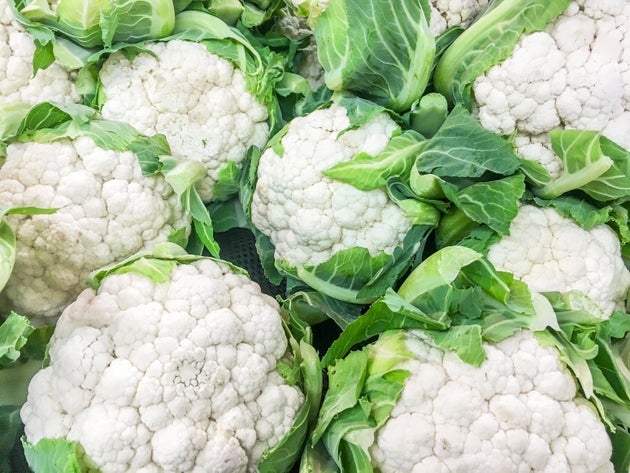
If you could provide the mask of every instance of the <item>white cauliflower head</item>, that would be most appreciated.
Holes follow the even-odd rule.
[[[180,40],[152,43],[146,46],[150,53],[142,53],[130,60],[121,52],[111,54],[100,69],[100,79],[105,98],[101,113],[105,118],[127,122],[142,133],[149,135],[165,134],[174,156],[200,161],[207,169],[207,177],[199,186],[199,192],[204,201],[211,200],[221,170],[231,162],[241,167],[251,146],[264,147],[269,130],[267,109],[247,90],[243,73],[227,60],[209,52],[202,44]]]
[[[33,76],[33,56],[35,49],[34,40],[13,17],[12,12],[6,0],[0,0],[0,103],[19,103],[34,104],[45,101],[72,102],[78,102],[80,98],[75,86],[72,74],[57,63],[51,64],[48,68],[39,70]]]
[[[418,331],[408,331],[404,344],[416,356],[399,366],[409,371],[401,396],[386,423],[377,431],[375,440],[370,449],[373,464],[383,473],[426,472],[438,473],[461,472],[473,473],[500,472],[583,472],[596,473],[613,472],[611,443],[604,426],[590,406],[576,397],[576,385],[571,375],[561,362],[557,351],[551,347],[543,348],[530,331],[522,331],[494,345],[484,343],[486,358],[479,368],[466,364],[455,353],[437,348],[427,336]]]
[[[340,250],[356,247],[366,248],[372,255],[382,252],[391,254],[402,242],[412,223],[387,195],[384,190],[378,189],[366,192],[323,175],[322,171],[338,163],[350,160],[361,152],[376,155],[384,149],[397,126],[391,118],[383,112],[359,128],[342,133],[350,125],[346,109],[340,105],[333,104],[330,108],[317,110],[306,116],[292,119],[281,141],[283,153],[280,157],[273,148],[268,148],[261,156],[258,168],[258,178],[251,206],[251,216],[254,226],[269,237],[275,248],[275,259],[287,261],[295,267],[319,264],[329,259]]]
[[[254,472],[263,452],[276,445],[290,428],[304,400],[302,392],[296,387],[287,384],[276,368],[288,345],[276,300],[260,292],[258,285],[221,262],[203,258],[193,263],[176,265],[165,282],[156,282],[134,272],[108,275],[97,290],[87,289],[61,315],[50,345],[50,365],[37,373],[30,383],[28,399],[20,411],[28,441],[35,442],[42,438],[61,437],[80,443],[91,461],[104,473],[135,471],[158,473]]]
[[[473,88],[481,123],[489,130],[503,135],[516,134],[516,151],[525,158],[539,161],[554,178],[559,176],[562,169],[562,162],[550,149],[549,131],[556,129],[586,129],[599,131],[628,149],[630,144],[630,4],[625,0],[574,0],[566,11],[549,25],[546,31],[523,36],[509,58],[476,79]]]
[[[443,32],[448,28],[455,26],[467,27],[474,19],[477,14],[488,4],[488,0],[430,0],[431,11],[430,28],[433,35],[437,36]]]
[[[510,225],[510,234],[488,248],[488,258],[497,269],[513,273],[515,277],[529,285],[536,292],[558,291],[563,292],[574,290],[582,292],[592,299],[607,317],[617,308],[623,307],[630,287],[630,273],[623,262],[619,239],[612,229],[603,224],[587,231],[571,219],[560,215],[554,208],[541,208],[531,205],[520,206],[519,212]]]
[[[5,218],[16,235],[16,260],[13,272],[3,292],[9,308],[44,320],[57,316],[87,285],[86,278],[92,270],[126,258],[138,251],[151,248],[155,243],[166,241],[172,232],[182,228],[189,232],[190,217],[185,214],[178,197],[161,175],[143,176],[136,156],[131,152],[108,151],[98,147],[91,138],[81,137],[74,140],[64,139],[49,143],[12,143],[7,148],[7,159],[0,169],[0,202],[10,206],[26,206],[59,209],[52,215],[12,215]]]

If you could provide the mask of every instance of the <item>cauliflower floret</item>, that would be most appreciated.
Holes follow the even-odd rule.
[[[488,4],[488,0],[430,0],[431,11],[430,28],[432,35],[437,36],[443,32],[448,28],[455,26],[467,27],[473,20],[478,13]]]
[[[137,273],[114,274],[104,278],[98,290],[86,289],[61,315],[50,345],[50,365],[37,373],[30,383],[28,398],[21,411],[28,442],[35,442],[50,435],[80,442],[89,460],[103,473],[142,471],[157,473],[254,472],[263,452],[276,445],[289,430],[305,398],[297,387],[288,385],[276,369],[288,346],[276,300],[260,292],[260,287],[244,275],[234,273],[228,265],[209,259],[202,259],[193,263],[176,265],[167,282],[156,283]]]
[[[385,424],[377,431],[375,440],[369,449],[373,463],[382,473],[459,472],[547,472],[572,471],[605,473],[614,471],[611,461],[612,447],[604,426],[593,410],[577,398],[575,382],[552,347],[542,348],[531,331],[522,331],[495,345],[484,343],[487,358],[479,368],[463,363],[455,353],[436,348],[429,338],[419,331],[408,331],[406,335],[406,346],[416,357],[401,364],[400,368],[409,370],[401,396]]]
[[[533,33],[522,37],[510,57],[475,80],[473,88],[480,121],[489,130],[503,135],[516,134],[516,150],[522,157],[540,162],[553,177],[558,177],[563,167],[561,159],[551,152],[549,131],[556,129],[585,129],[601,131],[607,137],[625,147],[630,148],[630,64],[630,4],[625,0],[575,0],[567,10],[548,26],[546,31]],[[527,137],[531,135],[536,146],[529,145]]]
[[[251,206],[252,222],[260,231],[269,236],[275,247],[275,259],[288,261],[293,266],[315,265],[330,259],[337,251],[358,246],[366,248],[373,255],[381,252],[392,253],[402,242],[411,225],[401,209],[380,189],[365,192],[323,175],[322,171],[340,162],[348,161],[361,152],[376,155],[384,149],[397,126],[386,114],[381,114],[359,128],[340,134],[349,124],[346,109],[339,105],[332,105],[291,121],[282,139],[283,155],[279,156],[273,148],[266,149],[259,161],[258,179]]]
[[[86,286],[89,272],[167,240],[172,231],[182,228],[189,232],[191,218],[185,214],[178,197],[162,176],[143,176],[136,156],[131,152],[103,151],[87,136],[73,140],[65,139],[49,143],[12,143],[7,148],[7,160],[0,169],[0,202],[10,206],[26,206],[59,209],[51,215],[10,215],[6,219],[16,235],[16,258],[14,270],[3,292],[7,308],[33,316],[36,322],[52,321]]]
[[[34,40],[15,20],[11,10],[6,0],[0,0],[0,103],[14,102],[19,103],[35,104],[43,101],[78,102],[80,98],[75,87],[72,74],[55,62],[45,69],[39,70],[33,77],[33,64],[32,60],[35,49]]]
[[[630,285],[630,272],[625,266],[621,253],[620,244],[617,236],[608,226],[602,225],[586,231],[571,219],[560,215],[554,208],[540,208],[530,205],[523,205],[510,225],[510,234],[488,248],[488,259],[500,270],[510,272],[518,279],[528,284],[532,290],[540,292],[577,290],[582,292],[592,299],[603,312],[604,316],[608,317],[614,309],[623,307]]]
[[[142,53],[131,59],[119,52],[109,56],[99,72],[105,98],[101,113],[105,118],[127,122],[142,133],[149,135],[160,133],[166,136],[173,155],[203,162],[208,175],[198,188],[203,201],[211,201],[220,172],[231,162],[241,167],[250,146],[264,147],[268,136],[267,111],[247,90],[243,73],[228,61],[208,51],[202,44],[179,40],[149,44],[145,46],[151,53]]]

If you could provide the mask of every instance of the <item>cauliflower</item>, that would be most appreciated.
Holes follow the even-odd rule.
[[[404,334],[404,347],[413,356],[395,367],[410,372],[401,394],[386,422],[377,431],[369,450],[373,466],[383,473],[428,472],[549,472],[614,472],[610,461],[612,446],[604,426],[592,408],[577,396],[575,381],[559,359],[558,353],[554,348],[541,346],[531,331],[521,331],[495,345],[485,343],[486,359],[479,368],[466,364],[452,352],[445,352],[433,344],[430,338],[419,331],[409,331]],[[384,335],[374,348],[374,357],[378,359],[380,349],[385,350],[392,346],[390,335]]]
[[[147,50],[131,59],[121,51],[108,56],[101,69],[99,75],[105,100],[102,106],[102,114],[105,118],[128,122],[142,133],[150,135],[160,133],[166,136],[174,156],[201,161],[207,169],[207,177],[199,186],[199,193],[204,201],[212,200],[214,191],[221,172],[230,164],[241,167],[251,146],[264,147],[269,130],[267,109],[248,92],[243,73],[230,62],[208,51],[203,44],[182,40],[169,40],[145,45]]]
[[[511,223],[509,236],[504,237],[498,242],[490,245],[487,257],[498,269],[512,273],[518,279],[526,283],[534,290],[540,292],[558,291],[563,292],[574,290],[581,291],[595,302],[606,318],[614,309],[624,307],[630,284],[630,271],[626,268],[621,253],[620,243],[616,234],[607,225],[600,225],[587,231],[571,219],[560,215],[554,208],[541,208],[531,205],[523,205]]]
[[[107,264],[124,259],[142,249],[147,249],[159,242],[166,241],[173,232],[184,228],[187,234],[190,228],[190,218],[183,210],[178,197],[161,175],[143,176],[136,155],[130,151],[120,152],[102,149],[89,137],[63,138],[49,143],[17,142],[8,145],[6,162],[0,168],[0,203],[15,207],[26,206],[59,209],[51,215],[7,215],[6,220],[16,235],[16,260],[14,270],[3,292],[3,306],[30,315],[41,322],[52,320],[87,286],[87,276],[93,270]]]
[[[609,138],[626,148],[630,147],[630,33],[630,4],[625,0],[574,0],[565,12],[548,25],[546,30],[524,35],[517,44],[509,58],[488,70],[474,81],[473,90],[480,121],[488,130],[504,135],[514,135],[516,151],[524,158],[537,161],[545,167],[552,178],[559,177],[564,163],[553,153],[549,132],[555,129],[584,129],[600,131]]]
[[[382,189],[363,191],[323,175],[323,171],[338,163],[350,160],[359,153],[378,154],[384,149],[397,127],[396,123],[383,112],[358,128],[342,132],[350,126],[346,108],[334,103],[329,108],[317,110],[303,117],[297,117],[290,122],[280,141],[284,153],[279,153],[275,147],[266,149],[260,159],[257,172],[258,177],[251,205],[251,218],[254,226],[269,237],[275,248],[275,258],[296,266],[316,265],[326,261],[341,250],[357,247],[367,248],[372,256],[381,252],[390,254],[400,246],[412,223]]]
[[[33,104],[47,100],[62,102],[78,102],[80,98],[74,83],[73,74],[62,67],[56,62],[45,69],[40,69],[33,76],[33,55],[35,51],[34,38],[23,29],[15,20],[12,12],[6,0],[0,0],[0,103],[7,103],[11,102]]]
[[[288,345],[277,303],[245,275],[220,261],[203,258],[194,261],[178,262],[158,282],[134,270],[110,273],[103,278],[97,290],[87,289],[62,313],[50,344],[50,365],[37,373],[30,383],[28,397],[21,411],[27,439],[33,443],[45,438],[63,438],[80,443],[90,461],[103,473],[128,472],[255,472],[263,452],[275,446],[287,434],[305,398],[299,388],[286,382],[276,369],[287,352]]]
[[[443,32],[448,28],[455,26],[467,27],[473,20],[476,15],[488,4],[488,0],[430,0],[431,14],[430,27],[432,35],[437,36]]]

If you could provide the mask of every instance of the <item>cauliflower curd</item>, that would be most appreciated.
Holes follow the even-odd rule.
[[[263,452],[277,444],[289,429],[305,398],[299,389],[286,383],[275,367],[289,345],[280,319],[278,303],[244,275],[238,274],[225,264],[209,259],[203,259],[192,263],[176,265],[165,282],[157,282],[134,272],[110,275],[104,278],[98,290],[86,289],[61,315],[50,346],[50,365],[37,373],[30,384],[28,398],[21,411],[28,442],[60,437],[80,442],[89,460],[103,473],[145,473],[254,472]]]
[[[258,168],[258,179],[251,206],[251,216],[254,226],[270,238],[275,247],[275,259],[286,261],[295,266],[316,265],[330,259],[337,251],[354,247],[364,247],[373,255],[380,252],[391,254],[402,242],[412,223],[387,195],[384,190],[378,189],[366,192],[323,175],[322,171],[338,163],[350,160],[359,153],[378,154],[385,148],[397,126],[385,113],[379,115],[361,127],[343,132],[350,124],[345,107],[335,105],[315,111],[306,116],[293,119],[281,140],[282,156],[273,147],[263,151]]]
[[[7,159],[0,169],[0,202],[7,205],[58,209],[51,215],[11,215],[6,218],[16,235],[16,260],[13,272],[3,292],[7,306],[40,322],[51,321],[87,286],[87,278],[90,272],[105,265],[127,258],[136,252],[167,240],[171,233],[179,229],[190,230],[190,217],[185,214],[177,195],[161,175],[143,176],[136,155],[130,151],[120,152],[104,150],[86,136],[72,140],[66,138],[50,143],[12,143],[7,148]]]
[[[630,147],[630,35],[630,3],[626,0],[576,0],[571,3],[568,9],[548,26],[547,30],[523,36],[508,59],[477,78],[473,87],[480,121],[488,130],[504,135],[515,134],[515,148],[522,157],[540,162],[555,179],[562,171],[562,162],[553,152],[548,132],[560,128],[597,130],[626,148]]]
[[[207,177],[197,188],[204,201],[211,200],[221,170],[231,163],[241,167],[250,146],[264,147],[268,136],[267,111],[247,90],[243,73],[228,61],[208,51],[203,44],[180,40],[147,44],[149,52],[140,54],[130,59],[121,52],[114,53],[105,61],[100,71],[100,79],[105,99],[101,112],[105,118],[127,122],[143,134],[165,134],[174,156],[200,161],[206,167]]]
[[[590,406],[576,397],[576,387],[573,378],[560,361],[555,348],[543,348],[530,331],[522,331],[495,345],[483,343],[487,358],[478,368],[461,361],[454,352],[445,352],[433,345],[429,338],[418,330],[405,333],[405,346],[416,356],[399,367],[409,371],[401,396],[384,426],[377,432],[375,442],[370,448],[373,463],[383,473],[455,473],[566,472],[613,473],[613,467],[609,460],[612,453],[611,443],[604,426]]]
[[[78,102],[80,98],[73,81],[72,74],[55,62],[47,68],[39,71],[33,76],[33,55],[35,51],[34,38],[23,29],[15,20],[12,12],[6,0],[0,0],[0,103],[14,102],[18,103],[35,104],[46,100],[64,102]]]
[[[564,217],[552,208],[541,208],[531,205],[523,205],[510,225],[510,234],[488,248],[488,258],[499,270],[511,272],[518,279],[526,283],[532,290],[541,292],[554,291],[565,292],[573,290],[581,291],[593,300],[607,319],[614,309],[624,307],[630,284],[630,272],[625,266],[618,237],[607,225],[601,225],[587,231],[570,218]]]

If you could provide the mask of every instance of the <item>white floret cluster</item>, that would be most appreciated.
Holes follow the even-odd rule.
[[[430,0],[431,9],[430,28],[432,35],[437,36],[442,33],[448,28],[455,26],[459,26],[466,28],[473,21],[475,17],[483,8],[487,6],[489,0]]]
[[[226,265],[205,258],[194,263],[178,265],[171,274],[169,282],[157,283],[135,273],[111,275],[104,279],[97,292],[87,289],[65,310],[58,323],[50,347],[50,365],[36,374],[29,386],[29,396],[21,411],[28,440],[34,443],[40,439],[61,437],[80,442],[90,460],[104,473],[138,472],[143,473],[254,472],[263,452],[278,443],[289,429],[305,397],[298,389],[287,384],[275,368],[287,349],[287,339],[280,319],[278,303],[244,275],[235,273]]]
[[[459,472],[473,473],[534,471],[548,473],[613,473],[613,467],[609,460],[612,449],[606,430],[591,406],[577,399],[574,379],[561,362],[555,349],[542,346],[530,331],[522,331],[495,345],[484,344],[486,359],[479,368],[460,361],[455,352],[445,352],[434,345],[427,336],[416,330],[407,334],[406,346],[416,357],[400,366],[410,371],[400,398],[387,422],[378,432],[370,451],[375,465],[384,473],[414,472],[448,473]]]
[[[560,214],[554,208],[541,208],[530,205],[523,205],[510,225],[510,234],[488,248],[488,258],[497,269],[513,273],[516,278],[528,284],[532,290],[540,292],[558,291],[565,292],[574,290],[584,293],[595,302],[605,317],[609,317],[614,309],[623,307],[630,288],[630,273],[623,261],[619,239],[610,227],[603,224],[586,231],[571,219]]]
[[[34,38],[23,29],[14,18],[11,10],[6,0],[0,0],[0,103],[20,103],[35,104],[43,101],[78,102],[80,98],[75,86],[72,74],[58,64],[54,63],[33,75],[33,56],[35,49]]]
[[[560,175],[562,163],[551,148],[549,132],[559,128],[597,130],[626,148],[630,146],[630,6],[626,0],[576,0],[571,3],[567,11],[550,24],[546,31],[523,36],[510,57],[481,76],[474,82],[474,94],[481,123],[489,130],[504,135],[515,134],[515,145],[518,153],[524,158],[539,161],[554,178]]]
[[[131,60],[122,53],[110,54],[100,70],[102,89],[106,99],[102,109],[103,118],[127,122],[145,135],[165,134],[174,156],[200,161],[206,167],[207,177],[198,187],[201,197],[206,201],[211,200],[220,172],[230,161],[240,168],[251,146],[263,147],[268,137],[267,109],[247,90],[243,73],[230,62],[208,51],[203,44],[180,40],[167,41],[146,45],[150,53],[141,53]]]
[[[317,110],[305,116],[293,119],[281,140],[282,156],[270,147],[261,156],[258,168],[258,179],[251,206],[251,216],[254,226],[270,238],[275,247],[275,259],[285,260],[294,266],[316,265],[329,259],[338,251],[355,247],[364,247],[373,255],[382,252],[390,254],[400,246],[412,223],[382,189],[377,189],[366,192],[323,175],[322,171],[342,162],[349,161],[359,153],[378,154],[385,148],[397,126],[386,114],[380,114],[361,127],[343,132],[350,124],[346,109],[336,103],[328,108]]]
[[[88,136],[74,140],[64,139],[49,143],[12,143],[7,148],[7,159],[0,169],[0,202],[6,205],[58,209],[51,215],[12,215],[6,218],[17,238],[15,267],[3,294],[12,310],[33,315],[35,321],[52,321],[87,285],[87,276],[93,270],[128,257],[138,251],[149,249],[158,242],[166,241],[171,233],[179,229],[190,230],[190,217],[185,214],[178,197],[162,176],[143,176],[135,153],[102,150]]]

